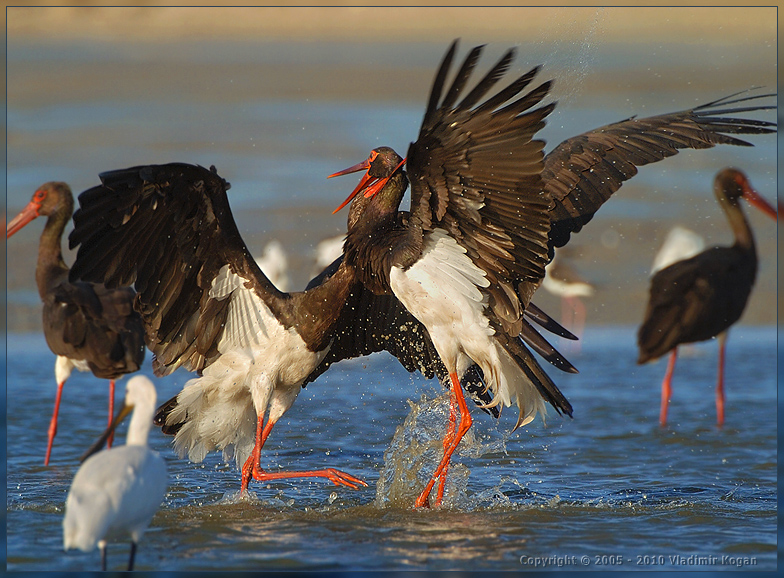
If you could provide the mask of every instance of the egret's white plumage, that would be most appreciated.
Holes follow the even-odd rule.
[[[319,242],[315,250],[315,262],[312,274],[314,276],[320,272],[343,254],[343,247],[345,240],[345,235],[339,235],[327,238]]]
[[[279,290],[285,292],[290,290],[290,283],[288,261],[287,255],[281,243],[277,239],[273,239],[266,244],[263,250],[262,256],[256,259],[256,262],[262,271]]]
[[[104,439],[133,408],[133,413],[127,435],[126,445],[98,452],[85,460],[74,478],[66,501],[63,525],[63,541],[65,551],[75,547],[86,552],[98,546],[102,553],[102,566],[105,571],[105,547],[109,540],[130,538],[132,543],[129,570],[133,569],[133,560],[136,546],[164,497],[167,486],[167,475],[165,462],[159,454],[148,447],[147,441],[156,405],[156,391],[151,381],[143,376],[136,376],[128,380],[124,405],[97,445],[92,447],[102,447]]]

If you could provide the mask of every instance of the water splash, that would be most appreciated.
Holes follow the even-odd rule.
[[[606,17],[603,7],[592,11],[587,9],[577,12],[569,8],[551,11],[551,15],[543,25],[543,37],[538,43],[547,53],[546,69],[549,76],[555,77],[559,103],[564,103],[569,101],[582,91],[589,71],[595,67],[598,46],[597,37],[601,38]]]
[[[443,456],[443,440],[448,422],[449,402],[449,392],[432,399],[423,394],[418,403],[408,399],[410,410],[403,424],[397,428],[393,438],[384,455],[384,465],[379,473],[374,504],[377,508],[399,507],[409,508],[427,483]],[[471,428],[463,438],[450,466],[444,493],[443,507],[466,510],[493,505],[509,504],[509,499],[500,491],[501,480],[497,486],[473,496],[469,492],[470,469],[458,460],[467,458],[478,459],[489,453],[506,453],[506,442],[510,433],[505,433],[500,440],[481,440],[475,434],[475,428]]]
[[[261,506],[281,509],[294,507],[295,503],[295,499],[291,498],[287,498],[282,490],[274,496],[262,499],[253,490],[246,490],[244,493],[239,490],[232,490],[227,492],[212,505],[221,506],[231,506],[239,504],[243,504],[253,506]]]

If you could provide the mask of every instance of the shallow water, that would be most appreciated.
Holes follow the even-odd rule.
[[[705,343],[684,350],[678,364],[668,427],[658,427],[658,397],[664,362],[636,367],[633,327],[588,328],[580,352],[571,356],[582,373],[574,376],[550,371],[575,408],[574,420],[550,414],[546,428],[539,420],[510,434],[517,415],[508,407],[497,422],[473,407],[474,427],[454,459],[443,509],[412,511],[410,506],[436,462],[448,404],[439,385],[408,374],[386,353],[340,364],[305,389],[270,437],[261,462],[268,470],[337,467],[364,479],[370,486],[355,491],[322,481],[283,480],[251,487],[250,496],[238,497],[239,473],[214,453],[200,465],[175,457],[166,438],[154,429],[150,442],[168,461],[170,484],[166,499],[139,548],[138,569],[179,570],[407,569],[518,570],[540,565],[603,569],[734,569],[745,563],[754,570],[773,570],[776,564],[776,329],[739,327],[732,331],[728,344],[727,419],[723,429],[716,428],[713,398],[717,344]],[[106,425],[106,386],[88,374],[75,374],[66,385],[51,466],[42,467],[48,418],[53,402],[52,356],[39,336],[11,334],[8,349],[8,449],[7,540],[9,570],[73,570],[97,568],[99,553],[63,552],[61,524],[65,497],[80,454]],[[189,376],[185,373],[155,380],[161,400],[175,394]],[[109,568],[120,569],[126,564],[127,544],[109,546]]]

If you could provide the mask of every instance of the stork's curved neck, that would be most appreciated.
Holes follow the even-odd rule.
[[[735,238],[735,245],[747,251],[756,252],[755,243],[752,231],[740,203],[737,201],[725,201],[720,204],[726,215]]]
[[[319,285],[298,294],[299,298],[295,304],[299,320],[297,324],[297,331],[312,351],[319,351],[325,349],[332,338],[332,329],[339,318],[356,282],[356,274],[354,268],[348,265],[344,260],[333,274]]]
[[[68,274],[68,268],[62,257],[61,240],[66,225],[71,216],[71,211],[65,206],[50,214],[40,238],[36,271],[36,281],[40,297],[44,299],[49,292],[66,278]]]
[[[412,264],[421,254],[423,232],[421,226],[412,224],[398,209],[408,185],[407,177],[404,171],[398,171],[390,179],[383,189],[370,198],[356,197],[350,209],[345,248],[346,260],[357,269],[357,274],[362,283],[376,294],[392,292],[389,283],[389,274],[391,267],[396,265],[406,267]]]

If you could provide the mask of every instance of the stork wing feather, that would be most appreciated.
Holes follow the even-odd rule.
[[[153,369],[162,376],[181,366],[200,372],[218,356],[218,345],[224,336],[230,304],[234,298],[261,300],[270,308],[285,298],[259,269],[240,236],[233,218],[226,193],[230,185],[212,170],[190,164],[173,164],[140,166],[100,174],[102,185],[87,190],[79,196],[80,209],[74,214],[75,229],[68,238],[71,247],[79,246],[76,262],[70,271],[71,278],[103,283],[110,287],[134,285],[137,292],[135,307],[141,314],[145,324],[147,344],[154,353]],[[230,339],[241,340],[243,336],[228,335]],[[251,321],[245,331],[252,329]]]
[[[726,116],[758,111],[776,109],[774,105],[732,106],[776,95],[770,94],[738,97],[739,92],[692,109],[640,119],[632,118],[602,127],[564,141],[545,157],[543,176],[546,189],[555,202],[551,211],[550,250],[566,245],[572,232],[578,232],[621,185],[637,173],[637,167],[665,159],[686,148],[699,149],[710,148],[718,144],[753,145],[732,135],[773,133],[776,126],[774,122]]]
[[[521,317],[534,289],[518,291],[520,283],[535,283],[543,277],[548,248],[549,213],[552,203],[541,180],[544,142],[532,139],[555,105],[540,105],[551,86],[548,81],[521,96],[539,69],[533,69],[481,103],[508,68],[514,53],[509,50],[461,101],[468,79],[483,48],[478,47],[471,51],[439,106],[454,49],[454,43],[438,71],[418,140],[410,145],[406,166],[411,186],[411,224],[425,232],[436,227],[444,228],[463,246],[474,263],[484,271],[489,281],[490,306],[505,328],[518,335],[521,330]]]
[[[144,358],[143,326],[140,316],[133,309],[134,291],[129,288],[107,289],[104,285],[81,282],[71,283],[65,281],[58,285],[47,299],[44,306],[44,323],[47,342],[54,353],[74,359],[85,359],[93,373],[98,377],[110,379],[138,370]]]
[[[680,261],[660,270],[651,278],[648,301],[643,322],[638,330],[639,364],[657,358],[683,343],[689,343],[707,340],[723,332],[741,317],[750,294],[756,272],[756,259],[736,246],[711,248],[693,257]]]

